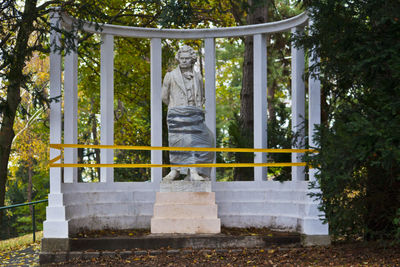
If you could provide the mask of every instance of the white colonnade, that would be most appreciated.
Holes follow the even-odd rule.
[[[303,13],[295,17],[278,22],[227,28],[182,30],[138,28],[113,25],[102,25],[101,30],[89,23],[84,23],[82,30],[102,35],[100,68],[101,122],[100,129],[101,145],[114,145],[114,87],[114,36],[145,38],[151,39],[151,146],[162,146],[162,109],[161,94],[162,72],[161,66],[162,56],[162,39],[204,39],[205,63],[206,123],[216,137],[216,113],[215,88],[216,62],[215,39],[246,36],[253,36],[254,40],[254,148],[267,148],[267,53],[266,34],[287,31],[294,33],[302,31],[308,22],[307,14]],[[72,228],[75,214],[67,205],[69,194],[99,190],[110,193],[117,190],[140,190],[154,192],[158,190],[162,172],[161,168],[151,168],[151,183],[133,183],[121,185],[114,183],[113,168],[101,168],[100,184],[90,185],[77,182],[77,168],[64,168],[64,180],[61,182],[61,168],[53,167],[50,171],[50,189],[48,215],[45,225],[45,237],[67,237]],[[50,123],[50,144],[60,144],[62,139],[61,121],[62,116],[61,101],[64,101],[64,144],[77,144],[77,81],[78,61],[76,51],[66,54],[64,61],[64,99],[51,102]],[[239,189],[254,190],[269,190],[269,188],[281,188],[278,190],[307,190],[307,183],[305,182],[304,167],[292,167],[292,183],[284,188],[267,181],[267,167],[255,167],[253,182],[240,182],[224,183],[215,181],[215,167],[212,174],[213,188],[216,192],[218,202],[218,190],[225,190],[220,194],[222,203],[227,190],[236,193]],[[298,133],[302,140],[296,143],[294,148],[304,148],[304,129],[300,127],[305,117],[305,87],[304,83],[305,57],[303,49],[292,47],[292,130]],[[312,137],[314,125],[320,123],[320,85],[318,79],[309,77],[309,94],[308,136]],[[50,96],[53,98],[62,96],[61,84],[62,58],[59,52],[52,49],[50,57]],[[75,23],[75,19],[65,14],[53,13],[51,21],[53,26],[69,28]],[[299,206],[290,211],[286,223],[295,229],[298,222],[289,218],[296,216],[303,219],[311,214],[299,210],[303,202],[299,202]],[[65,148],[64,163],[77,163],[77,148]],[[101,149],[100,159],[101,163],[113,163],[113,149]],[[221,213],[223,223],[233,216],[247,218],[245,214],[235,212],[227,205],[226,214]],[[162,151],[151,151],[151,163],[162,164]],[[267,163],[266,153],[255,153],[254,163]],[[51,38],[54,45],[60,45],[60,34],[52,29]],[[50,153],[51,158],[58,156],[61,151],[51,148]],[[293,153],[292,162],[300,162],[300,155]],[[310,171],[310,180],[314,180],[314,171]],[[240,227],[243,219],[235,219]],[[315,145],[311,137],[308,144]],[[279,210],[276,215],[270,215],[279,218]],[[65,227],[56,230],[57,225]],[[263,216],[269,216],[267,210]]]

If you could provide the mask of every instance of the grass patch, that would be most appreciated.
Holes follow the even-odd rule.
[[[0,251],[10,251],[22,248],[33,243],[33,238],[32,233],[22,236],[18,237],[0,241]],[[37,231],[36,234],[36,243],[40,242],[40,241],[43,237],[43,231]]]

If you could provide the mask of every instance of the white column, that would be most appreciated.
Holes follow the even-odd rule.
[[[215,144],[216,142],[216,88],[215,84],[216,78],[215,79],[216,71],[216,65],[215,42],[215,38],[206,38],[205,41],[205,100],[206,98],[205,107],[206,112],[205,116],[205,120],[206,124],[213,134]],[[216,168],[212,168],[211,175],[211,179],[214,183],[216,180]],[[214,162],[215,164],[215,157]]]
[[[64,144],[77,144],[77,112],[78,108],[77,89],[77,77],[78,59],[76,51],[69,49],[70,51],[66,53],[65,59],[64,82]],[[77,168],[64,168],[64,183],[77,183]],[[64,157],[64,163],[77,163],[77,148],[65,148]],[[75,46],[77,43],[75,39]]]
[[[162,101],[161,97],[162,77],[162,62],[161,39],[159,38],[151,38],[151,97],[151,146],[162,146]],[[162,178],[162,168],[151,168],[151,181],[156,184],[159,184]],[[151,151],[151,164],[162,164],[162,151],[157,151],[153,150],[155,151]]]
[[[304,130],[305,124],[304,125],[305,117],[305,86],[303,78],[305,66],[304,51],[302,48],[296,48],[293,43],[291,46],[291,56],[292,60],[291,65],[292,74],[291,72],[292,108],[292,132],[297,133],[297,141],[292,148],[296,148],[300,149],[305,147],[304,141],[305,129]],[[305,179],[304,166],[292,166],[292,181],[304,181]],[[292,162],[301,162],[302,153],[292,153]],[[295,27],[292,30],[292,34],[296,34],[298,32],[303,31],[303,28]]]
[[[254,116],[254,148],[267,148],[267,55],[266,38],[264,34],[256,34],[254,37],[254,50],[253,54],[254,62],[254,110],[253,108]],[[267,167],[254,167],[254,181],[260,181],[267,180]],[[267,153],[255,153],[254,163],[263,163],[267,162]]]
[[[114,145],[114,72],[114,43],[113,36],[108,34],[103,34],[101,37],[102,41],[101,48],[101,60],[100,73],[101,77],[100,88],[100,101],[101,121],[100,125],[101,127],[100,131],[101,137],[101,145]],[[114,160],[113,159],[114,151],[111,149],[101,149],[100,154],[100,162],[103,164],[107,163],[112,164]],[[114,176],[113,168],[101,168],[100,177],[100,182],[113,182]]]
[[[54,12],[50,13],[50,22],[52,28],[50,32],[51,51],[50,52],[50,96],[51,100],[50,107],[50,144],[61,144],[62,134],[61,126],[62,116],[61,105],[62,101],[61,90],[61,77],[62,69],[61,64],[62,60],[60,48],[60,42],[61,34],[57,32],[54,28],[61,28],[58,9]],[[43,238],[68,238],[69,231],[68,228],[68,222],[66,219],[65,207],[63,203],[63,195],[61,189],[61,168],[50,167],[50,193],[48,196],[48,205],[46,208],[46,219],[43,223]],[[50,159],[51,159],[60,155],[60,150],[50,148]],[[62,161],[59,160],[54,163],[59,163]]]
[[[313,139],[314,132],[316,127],[315,126],[321,124],[321,108],[320,89],[321,85],[318,77],[319,73],[317,72],[310,73],[308,81],[309,99],[308,107],[309,119],[308,123],[309,123],[308,127],[309,145],[310,148],[318,146]],[[309,61],[309,66],[311,66],[318,63],[319,58],[314,58],[314,53],[311,53]],[[310,169],[309,174],[309,181],[315,181],[315,177],[316,169]],[[310,20],[310,27],[312,24],[311,18]]]
[[[62,60],[60,52],[56,50],[56,47],[60,47],[61,43],[60,42],[61,34],[58,32],[52,29],[50,33],[51,42],[50,63],[50,96],[51,100],[50,107],[50,144],[61,144],[61,123],[62,119],[61,108],[61,103],[62,99],[61,92],[61,62]],[[53,194],[61,193],[61,168],[56,168],[52,167],[50,170],[50,193]],[[56,12],[50,15],[52,27],[60,28],[59,14]],[[60,155],[60,150],[50,148],[50,160]],[[61,163],[61,161],[59,160],[54,163]]]

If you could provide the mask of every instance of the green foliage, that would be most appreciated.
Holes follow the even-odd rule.
[[[245,129],[239,120],[240,108],[240,92],[242,88],[243,72],[243,58],[245,47],[242,40],[223,42],[217,54],[217,145],[231,147],[253,147],[253,133]],[[286,45],[290,42],[290,35],[286,33],[276,33],[268,36],[268,47],[267,52],[268,62],[268,134],[268,148],[291,148],[293,136],[291,132],[290,111],[287,101],[290,97],[290,46]],[[272,1],[268,11],[268,21],[276,21],[288,18],[300,13],[300,9],[291,5],[289,0],[276,2]],[[254,153],[226,153],[222,155],[217,154],[217,162],[254,162]],[[291,168],[268,168],[268,176],[272,179],[281,180],[290,180]],[[271,162],[291,162],[290,154],[270,153],[267,158]],[[253,168],[241,168],[239,180],[253,180]],[[232,176],[228,178],[230,171],[224,175],[222,170],[217,169],[217,173],[225,177],[223,180],[233,180]],[[255,7],[264,4],[260,1],[254,3]],[[248,8],[247,3],[241,8]]]
[[[239,143],[241,139],[245,142],[246,139],[240,137],[238,129],[238,115],[240,107],[240,99],[239,99],[241,87],[244,45],[241,39],[217,39],[216,48],[217,85],[216,90],[216,147],[246,147],[247,144]],[[234,163],[236,156],[234,153],[226,152],[224,153],[216,153],[216,163]],[[231,168],[217,168],[217,179],[221,181],[228,181],[233,179],[233,173]]]
[[[393,221],[393,223],[395,226],[396,227],[395,234],[394,236],[397,243],[400,243],[400,209],[398,209],[396,215],[396,216]]]
[[[189,1],[167,0],[164,4],[161,13],[159,17],[159,21],[160,25],[165,27],[178,26],[189,24],[193,16],[194,11],[192,6]]]
[[[298,44],[314,50],[321,59],[319,63],[311,67],[315,70],[320,70],[323,89],[325,113],[331,114],[319,129],[315,137],[321,147],[320,153],[312,158],[312,164],[320,170],[318,177],[322,194],[316,195],[323,200],[322,208],[325,212],[333,235],[344,236],[348,238],[361,236],[367,239],[378,239],[393,238],[399,230],[398,218],[396,213],[400,207],[400,95],[400,27],[399,18],[400,2],[388,0],[348,1],[312,1],[304,1],[314,22],[310,37],[304,36],[297,40]]]
[[[0,238],[5,239],[26,234],[32,231],[32,223],[31,210],[29,206],[24,206],[11,209],[8,209],[5,213],[2,230],[0,233]],[[27,172],[28,168],[26,162],[19,162],[19,166],[13,178],[7,181],[6,205],[10,205],[24,203],[28,202],[27,196],[28,176]],[[33,183],[32,201],[46,199],[49,192],[48,171],[36,167],[33,172],[32,184]],[[42,230],[42,223],[45,219],[46,203],[41,203],[35,206],[35,217],[37,230]],[[34,166],[38,166],[36,162]]]
[[[290,108],[283,103],[275,100],[273,103],[268,103],[275,106],[274,110],[275,114],[268,122],[267,128],[268,146],[266,147],[276,149],[291,148],[293,141],[293,135],[291,129],[291,123],[287,123],[290,118]],[[274,180],[281,181],[291,181],[291,167],[268,167],[268,176],[272,177]],[[268,156],[268,162],[291,162],[291,153],[270,153]]]

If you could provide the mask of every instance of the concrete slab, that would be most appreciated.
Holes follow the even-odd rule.
[[[303,246],[329,246],[331,243],[331,239],[329,235],[302,235],[301,238],[301,242]]]
[[[220,219],[216,218],[202,218],[198,217],[180,218],[176,217],[172,218],[157,218],[153,217],[151,221],[151,233],[156,234],[210,234],[215,234],[220,233],[221,229]]]

